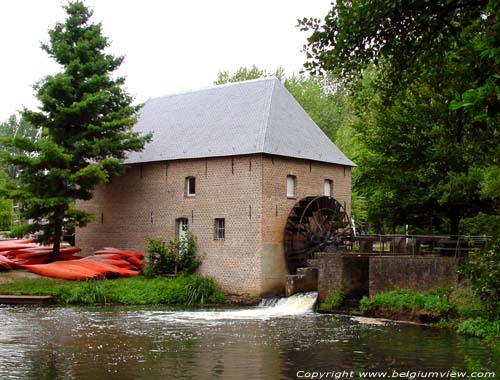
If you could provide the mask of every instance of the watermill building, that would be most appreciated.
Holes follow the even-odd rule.
[[[197,238],[198,252],[204,256],[201,273],[213,277],[227,293],[263,295],[281,292],[284,288],[287,269],[284,252],[285,226],[291,210],[302,198],[325,195],[335,198],[349,213],[351,200],[351,169],[354,165],[326,136],[276,78],[266,78],[152,98],[145,103],[135,130],[153,133],[153,139],[141,152],[128,154],[126,174],[97,187],[92,200],[78,203],[78,207],[95,214],[95,220],[86,227],[77,231],[76,243],[87,252],[107,246],[145,250],[147,237],[161,237],[167,241],[177,236],[187,227]]]

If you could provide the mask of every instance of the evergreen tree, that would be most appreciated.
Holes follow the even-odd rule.
[[[21,154],[9,155],[4,153],[5,162],[19,167],[19,181],[7,189],[8,195],[24,204],[22,215],[25,220],[31,220],[30,224],[21,226],[14,233],[21,235],[31,232],[40,232],[40,240],[53,242],[53,261],[58,259],[63,226],[83,226],[91,220],[91,215],[74,207],[75,200],[87,200],[91,198],[94,187],[123,172],[123,161],[127,151],[139,151],[150,138],[132,131],[139,107],[131,105],[133,99],[123,88],[125,78],[112,76],[125,58],[105,53],[110,41],[102,34],[102,24],[90,22],[92,11],[81,1],[73,1],[64,6],[68,18],[62,23],[58,23],[49,32],[49,42],[41,46],[61,67],[61,71],[53,75],[48,75],[35,85],[36,95],[41,104],[40,111],[24,110],[23,117],[26,121],[42,129],[40,138],[36,141],[20,136],[4,139],[5,146],[19,149]]]

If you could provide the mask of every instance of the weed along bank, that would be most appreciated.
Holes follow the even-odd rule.
[[[153,98],[145,103],[135,130],[139,132],[153,132],[153,139],[142,152],[128,155],[126,174],[96,188],[92,201],[78,202],[78,207],[93,213],[96,219],[86,227],[77,231],[76,244],[89,252],[109,245],[144,250],[146,246],[145,237],[162,237],[166,241],[181,236],[187,229],[197,237],[197,250],[203,257],[200,273],[214,278],[226,293],[262,295],[283,293],[289,268],[285,258],[285,229],[290,212],[302,198],[324,196],[334,198],[349,214],[351,199],[351,169],[354,165],[326,136],[276,78],[266,78]]]

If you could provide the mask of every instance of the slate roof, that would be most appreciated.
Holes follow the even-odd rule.
[[[272,77],[224,85],[149,99],[142,109],[138,123],[134,127],[135,132],[153,132],[153,140],[147,144],[142,152],[130,152],[125,163],[139,163],[169,160],[215,157],[262,153],[319,161],[350,166],[356,166],[330,140],[312,120],[277,78]]]

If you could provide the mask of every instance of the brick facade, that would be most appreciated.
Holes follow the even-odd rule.
[[[85,202],[78,202],[77,207],[93,213],[96,219],[86,227],[77,231],[76,242],[87,254],[106,245],[145,251],[147,237],[161,237],[166,240],[176,237],[176,221],[179,217],[188,219],[190,229],[197,238],[198,252],[205,256],[200,272],[215,279],[224,290],[229,293],[258,295],[279,293],[284,290],[286,269],[283,250],[283,236],[286,220],[293,205],[304,196],[323,195],[324,179],[333,180],[333,196],[350,209],[351,167],[262,154],[254,154],[231,157],[167,161],[128,165],[125,175],[113,179],[111,183],[97,187],[92,200]],[[226,225],[225,240],[214,240],[214,218],[225,218]],[[286,175],[293,175],[297,178],[296,195],[293,200],[286,196]],[[185,196],[185,179],[188,175],[196,178],[196,196],[190,197]]]

